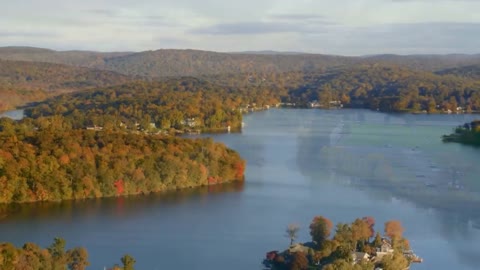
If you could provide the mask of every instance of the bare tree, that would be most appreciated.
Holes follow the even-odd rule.
[[[299,232],[300,228],[298,224],[289,224],[287,227],[286,231],[286,235],[290,240],[290,245],[292,245],[297,237]]]

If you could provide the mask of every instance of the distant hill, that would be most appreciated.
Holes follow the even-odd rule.
[[[86,68],[48,63],[42,63],[19,61],[12,61],[0,60],[0,111],[10,109],[29,102],[41,100],[49,96],[64,92],[76,91],[94,87],[101,87],[124,83],[135,79],[135,78],[109,71],[97,70]]]
[[[414,70],[431,71],[437,71],[450,68],[454,68],[476,64],[480,64],[480,54],[471,55],[463,54],[435,55],[400,55],[387,54],[383,55],[374,55],[361,57],[371,63],[379,62],[378,63],[403,66]]]
[[[349,57],[322,55],[299,55],[255,54],[219,53],[214,52],[190,50],[158,50],[138,53],[107,59],[105,66],[106,69],[126,74],[153,77],[184,76],[192,76],[222,74],[251,73],[270,73],[294,71],[304,71],[319,70],[334,67],[347,66],[357,63],[360,59]]]
[[[230,52],[233,54],[251,54],[268,55],[303,55],[310,54],[310,53],[287,51],[277,51],[269,50],[265,50],[263,51],[252,51],[234,52]]]
[[[128,52],[116,52],[108,53],[84,51],[56,51],[48,49],[35,48],[31,47],[0,47],[0,59],[7,60],[18,61],[41,62],[63,64],[67,65],[97,68],[102,68],[106,59],[131,54]]]
[[[447,69],[437,72],[437,74],[444,75],[454,75],[459,77],[480,80],[480,64],[475,65],[467,66],[456,68]]]
[[[165,49],[133,53],[129,52],[117,52],[63,51],[26,47],[2,47],[0,51],[0,59],[23,61],[46,62],[108,70],[128,75],[136,75],[153,77],[192,76],[247,73],[274,73],[296,71],[311,71],[335,69],[365,64],[400,65],[414,70],[431,71],[436,71],[473,65],[480,65],[480,55],[464,55],[460,54],[452,55],[376,55],[360,57],[351,57],[315,54],[309,54],[297,52],[256,51],[244,52],[222,53],[194,50],[181,50]]]

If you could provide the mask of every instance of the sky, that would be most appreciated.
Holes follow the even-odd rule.
[[[63,50],[126,51],[139,51],[163,49],[194,49],[227,52],[272,50],[344,55],[397,54],[438,54],[461,53],[473,54],[480,53],[480,0],[244,0],[75,0],[17,0],[13,1],[5,0],[0,6],[0,46],[29,46]]]

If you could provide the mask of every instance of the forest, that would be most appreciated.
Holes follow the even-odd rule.
[[[89,266],[88,253],[86,249],[82,247],[77,247],[66,250],[66,241],[61,238],[55,238],[52,244],[46,248],[43,248],[34,243],[26,243],[21,247],[16,247],[10,243],[0,243],[0,269],[5,270],[53,270],[84,270]],[[127,254],[121,258],[122,266],[116,264],[108,270],[134,270],[135,259]]]
[[[480,81],[472,79],[462,78],[451,75],[440,76],[429,72],[415,71],[395,66],[368,65],[331,72],[327,74],[312,74],[305,79],[303,85],[299,88],[290,90],[290,97],[292,101],[305,102],[316,100],[322,105],[327,106],[329,102],[336,100],[340,101],[347,107],[367,108],[387,112],[412,112],[416,113],[423,112],[427,113],[446,112],[471,112],[480,110]]]
[[[338,223],[334,228],[331,220],[322,216],[315,216],[309,226],[311,242],[303,243],[295,243],[300,227],[296,224],[290,224],[286,230],[286,236],[291,241],[288,249],[284,251],[269,251],[263,263],[267,268],[275,270],[303,270],[312,269],[335,270],[370,270],[380,268],[386,270],[408,269],[412,262],[422,262],[421,258],[414,254],[407,239],[403,237],[404,228],[400,222],[396,220],[386,221],[384,228],[384,237],[379,232],[375,232],[375,219],[371,217],[357,218],[351,223]]]
[[[348,108],[365,108],[387,112],[436,113],[466,113],[480,111],[480,81],[448,75],[438,75],[427,72],[414,72],[408,69],[391,66],[368,65],[349,69],[334,70],[327,72],[291,72],[279,74],[238,74],[209,76],[200,78],[189,77],[168,79],[154,82],[137,81],[119,85],[65,94],[30,107],[27,111],[27,115],[34,118],[56,114],[60,114],[71,120],[77,127],[118,125],[122,122],[129,127],[137,123],[146,131],[151,124],[162,130],[177,129],[224,130],[229,126],[235,129],[240,129],[242,120],[242,113],[254,110],[264,109],[282,103],[295,103],[297,107],[308,107],[315,102],[321,108],[329,108],[332,102],[337,102]]]
[[[141,194],[184,188],[217,184],[237,180],[243,180],[245,163],[237,153],[210,139],[185,139],[171,136],[139,134],[111,130],[98,131],[72,128],[71,123],[60,115],[49,117],[41,117],[37,119],[26,118],[18,122],[5,118],[0,119],[0,188],[0,203],[71,200]]]
[[[26,109],[26,115],[35,119],[43,116],[62,115],[75,128],[85,128],[89,126],[99,126],[105,129],[146,130],[202,130],[213,131],[217,130],[226,131],[229,126],[233,129],[240,130],[242,122],[242,111],[262,109],[279,102],[278,96],[273,94],[273,90],[253,88],[244,88],[234,89],[213,84],[203,80],[192,78],[174,79],[161,82],[138,82],[95,90],[62,95]]]

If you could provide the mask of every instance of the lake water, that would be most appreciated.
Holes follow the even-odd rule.
[[[18,110],[15,110],[9,111],[2,113],[0,113],[0,118],[5,117],[12,118],[10,119],[18,120],[22,119],[24,116],[24,110],[22,109]]]
[[[138,270],[175,269],[262,269],[260,264],[267,251],[286,248],[290,241],[283,234],[288,223],[301,224],[300,241],[309,241],[308,226],[314,215],[324,215],[336,223],[353,221],[357,217],[372,215],[377,219],[376,230],[383,230],[384,221],[395,219],[402,221],[413,248],[418,255],[424,258],[424,263],[414,265],[411,269],[477,269],[480,262],[480,161],[480,149],[454,144],[443,144],[439,136],[451,132],[453,127],[475,119],[474,115],[396,115],[360,110],[338,110],[332,111],[291,109],[260,112],[245,116],[245,127],[242,133],[213,135],[215,139],[237,150],[247,160],[246,183],[147,196],[49,204],[37,204],[17,206],[10,210],[12,214],[0,221],[0,241],[9,241],[19,245],[29,241],[47,245],[57,236],[65,238],[69,246],[86,246],[90,253],[91,269],[102,269],[117,262],[123,254],[128,253],[136,257]]]

